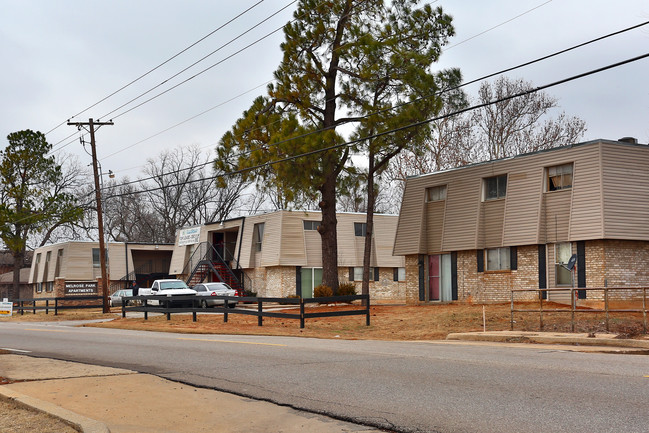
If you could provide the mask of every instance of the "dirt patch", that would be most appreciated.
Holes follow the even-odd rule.
[[[479,331],[483,330],[483,311],[487,331],[510,330],[511,313],[509,303],[483,305],[467,303],[412,305],[376,305],[371,307],[370,326],[365,326],[365,316],[332,317],[307,319],[305,329],[300,329],[298,320],[274,318],[264,318],[262,327],[257,326],[257,317],[239,314],[229,314],[228,322],[224,323],[222,314],[198,314],[198,322],[193,322],[190,314],[172,314],[170,322],[163,316],[151,317],[147,320],[131,317],[121,319],[121,308],[114,308],[110,314],[104,314],[99,310],[65,311],[56,316],[39,313],[12,316],[11,321],[80,320],[115,318],[111,321],[86,325],[91,326],[168,332],[300,336],[322,338],[395,340],[433,340],[444,339],[449,333]],[[514,330],[525,331],[572,332],[570,310],[564,305],[544,302],[544,310],[561,309],[563,312],[544,312],[542,330],[538,313],[514,313]],[[618,334],[623,338],[635,338],[643,334],[643,321],[641,313],[609,313],[609,331]],[[575,332],[585,333],[606,332],[606,313],[591,313],[588,308],[581,308],[575,315]],[[347,309],[360,309],[358,305],[349,306],[345,304],[334,306],[313,306],[307,308],[307,312],[317,313]],[[517,303],[515,309],[538,309],[537,303]],[[299,314],[299,309],[285,305],[279,312]]]
[[[77,429],[62,421],[47,414],[31,409],[27,408],[12,401],[0,398],[0,414],[4,414],[0,418],[0,431],[4,433],[44,432],[53,433],[78,433]]]

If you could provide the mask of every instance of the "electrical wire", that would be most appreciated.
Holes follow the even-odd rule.
[[[194,183],[216,178],[221,177],[227,177],[237,175],[282,163],[293,161],[297,159],[350,146],[368,140],[378,138],[408,129],[425,125],[435,121],[441,120],[471,111],[500,103],[509,100],[534,93],[579,79],[615,68],[644,59],[649,57],[649,52],[641,55],[569,77],[547,84],[529,89],[525,91],[510,95],[491,101],[475,105],[449,113],[381,132],[373,134],[327,147],[306,152],[296,155],[286,157],[253,166],[218,174],[209,178],[204,178],[194,179],[183,183],[171,184],[164,186],[169,187],[181,186],[187,183]],[[135,194],[151,192],[162,189],[158,187],[138,191],[135,193],[130,192],[106,197],[106,199]]]
[[[588,45],[635,29],[649,24],[649,20],[636,25],[587,41],[536,59],[477,78],[461,84],[457,86],[417,98],[407,102],[361,116],[360,119],[368,118],[375,115],[384,113],[432,97],[441,95],[443,93],[453,91],[490,78],[543,61]],[[271,146],[276,146],[290,141],[307,137],[314,134],[323,132],[327,129],[319,129],[307,133],[271,144]],[[103,160],[115,155],[153,137],[150,137],[146,139],[115,152],[101,159]],[[153,178],[138,179],[124,184],[125,185],[142,182]],[[241,157],[250,154],[252,150],[233,155],[236,157]],[[211,161],[201,165],[205,166],[212,163]],[[160,135],[163,131],[155,135]],[[181,168],[179,171],[186,170]],[[193,117],[198,117],[199,115]]]
[[[45,133],[45,135],[49,134],[59,127],[65,124],[72,119],[76,117],[101,103],[135,83],[153,72],[163,66],[217,32],[224,28],[256,7],[265,0],[260,0],[250,7],[229,20],[209,33],[183,49],[168,59],[138,77],[110,94],[67,119]]]

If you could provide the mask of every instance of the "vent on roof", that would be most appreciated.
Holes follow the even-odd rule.
[[[627,143],[636,144],[638,143],[638,140],[636,138],[632,137],[623,137],[618,140],[619,142],[623,142]]]

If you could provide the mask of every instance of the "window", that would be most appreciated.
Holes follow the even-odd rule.
[[[262,246],[264,231],[264,224],[266,223],[259,223],[254,225],[254,239],[255,247],[258,252],[262,250]]]
[[[561,165],[547,168],[548,178],[547,187],[547,191],[555,191],[559,190],[568,189],[572,187],[573,168],[573,163]]]
[[[36,293],[42,293],[42,283],[35,283],[35,289]]]
[[[100,266],[100,249],[98,248],[94,248],[92,249],[93,267],[95,268],[99,268]],[[105,259],[107,265],[108,263],[108,253],[106,248],[105,253]]]
[[[510,256],[510,247],[502,247],[500,248],[494,248],[486,249],[486,270],[491,271],[510,270],[511,265]]]
[[[446,185],[442,185],[433,187],[426,189],[426,201],[429,202],[442,201],[446,199],[446,195],[447,187]]]
[[[393,269],[393,281],[395,281],[402,282],[406,280],[406,272],[405,267],[398,267]]]
[[[51,258],[51,251],[47,251],[46,256],[46,263],[49,263]]]
[[[362,281],[363,277],[363,267],[351,267],[350,270],[350,281]],[[370,281],[379,281],[379,268],[369,267],[369,277]]]
[[[320,221],[310,221],[304,220],[303,222],[304,230],[317,230],[320,224]]]
[[[364,223],[355,222],[354,225],[355,236],[360,237],[365,237],[367,229],[367,225],[368,224]]]
[[[302,298],[312,298],[314,288],[322,284],[322,268],[301,268],[300,271],[301,275],[300,279],[301,283],[300,290],[300,294]]]
[[[572,247],[570,242],[566,242],[564,243],[559,243],[555,244],[555,278],[556,286],[572,286],[572,273],[562,265],[568,263],[572,255]]]
[[[506,198],[507,181],[507,174],[488,178],[484,178],[484,201],[491,200]]]
[[[53,281],[48,281],[50,282],[43,283],[45,284],[45,288],[46,292],[52,292],[53,290]]]

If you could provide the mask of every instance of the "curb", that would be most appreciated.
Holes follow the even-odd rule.
[[[452,333],[447,336],[446,340],[477,341],[511,343],[565,344],[570,345],[593,346],[603,346],[615,348],[638,349],[642,349],[649,350],[649,340],[622,339],[602,337],[589,337],[572,334],[547,334],[531,332],[509,332],[488,332]]]
[[[0,398],[12,401],[32,409],[48,414],[61,420],[77,428],[83,433],[111,433],[105,424],[78,414],[50,403],[28,396],[16,391],[0,386]]]

